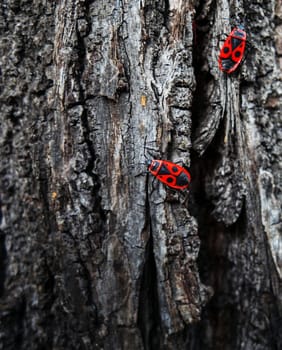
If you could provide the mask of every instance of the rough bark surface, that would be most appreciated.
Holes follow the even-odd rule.
[[[220,349],[269,350],[281,348],[282,278],[281,225],[281,182],[282,6],[280,1],[199,1],[169,0],[109,1],[63,0],[57,1],[3,0],[0,6],[0,98],[1,108],[0,121],[0,349],[146,349]],[[244,22],[250,46],[246,59],[235,74],[227,76],[218,69],[217,58],[223,34],[230,32],[233,22]],[[188,201],[183,201],[183,196],[170,190],[146,173],[146,161],[152,158],[165,159],[190,165],[192,180]]]

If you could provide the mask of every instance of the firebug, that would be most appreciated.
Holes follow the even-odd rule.
[[[218,57],[219,68],[223,71],[229,74],[233,72],[237,69],[243,58],[246,46],[246,38],[247,36],[243,26],[239,25],[232,30],[225,41],[220,51],[219,58]]]
[[[187,169],[184,167],[169,161],[163,160],[152,160],[148,162],[148,169],[152,175],[156,177],[160,181],[165,184],[172,189],[181,190],[188,188],[191,180],[191,176]]]

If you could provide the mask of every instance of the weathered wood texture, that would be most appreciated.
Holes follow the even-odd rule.
[[[281,348],[282,279],[281,260],[281,125],[282,7],[279,1],[191,1],[177,0],[103,1],[63,0],[59,1],[3,0],[0,6],[1,126],[0,130],[1,156],[0,221],[0,349],[22,349],[220,349],[269,350]],[[230,31],[231,17],[245,23],[250,49],[245,62],[233,76],[227,76],[218,69],[217,60],[222,34]],[[178,193],[172,192],[146,174],[146,161],[152,157],[180,161],[190,166],[193,180],[188,202]]]

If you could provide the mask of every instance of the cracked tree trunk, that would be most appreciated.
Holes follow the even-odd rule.
[[[3,0],[0,6],[0,67],[1,71],[0,182],[0,348],[5,350],[22,349],[137,349],[190,349],[272,350],[281,348],[282,280],[281,225],[281,182],[282,6],[280,1],[199,1],[169,0],[109,1],[63,0],[57,1]],[[234,75],[227,76],[218,69],[217,59],[223,35],[230,32],[233,19],[244,23],[250,48],[245,61]],[[182,195],[167,188],[146,172],[147,158],[165,159],[186,164],[191,169],[192,181],[188,200],[184,201]]]

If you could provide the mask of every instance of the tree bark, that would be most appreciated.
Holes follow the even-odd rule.
[[[1,75],[0,180],[0,349],[145,349],[220,349],[269,350],[282,348],[281,333],[282,296],[281,243],[281,129],[282,7],[279,1],[194,1],[172,0],[108,1],[64,0],[56,1],[6,0],[1,3],[0,24]],[[244,23],[249,47],[245,61],[233,75],[227,75],[219,70],[217,60],[223,34],[229,34],[232,25]],[[188,200],[183,200],[183,195],[166,187],[146,171],[147,160],[153,158],[181,162],[190,168],[192,179]]]

